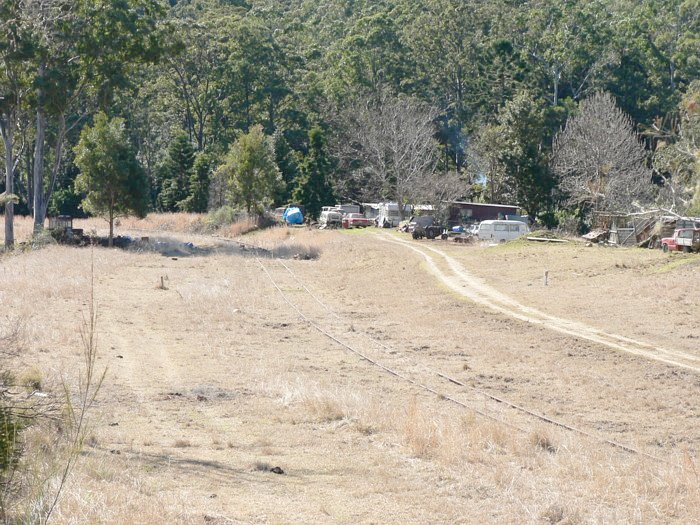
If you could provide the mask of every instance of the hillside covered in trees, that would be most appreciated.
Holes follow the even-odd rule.
[[[46,213],[82,213],[81,201],[94,189],[86,182],[108,169],[85,165],[87,153],[81,141],[96,125],[124,129],[123,159],[134,156],[139,166],[134,171],[153,210],[202,212],[225,203],[248,209],[301,200],[315,210],[328,199],[426,201],[453,198],[517,204],[549,226],[568,217],[584,224],[591,211],[662,207],[676,212],[700,214],[700,0],[491,1],[461,0],[169,0],[6,0],[0,8],[0,125],[5,176],[0,190],[20,197],[5,213],[32,213],[41,223]],[[96,211],[94,193],[86,210]]]

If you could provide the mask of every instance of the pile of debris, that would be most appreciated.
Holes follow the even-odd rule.
[[[654,210],[646,212],[628,214],[618,213],[598,213],[594,215],[594,228],[582,238],[593,243],[604,243],[616,246],[634,246],[653,249],[661,248],[661,239],[673,235],[674,230],[681,228],[700,228],[700,218],[690,218],[674,215],[665,210]]]

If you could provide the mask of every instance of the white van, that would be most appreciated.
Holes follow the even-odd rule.
[[[479,223],[477,234],[479,240],[483,240],[502,243],[519,237],[529,232],[529,228],[524,222],[513,220],[486,220]]]
[[[324,229],[339,228],[341,227],[343,215],[341,211],[333,207],[323,207],[322,211],[319,218],[319,229]]]

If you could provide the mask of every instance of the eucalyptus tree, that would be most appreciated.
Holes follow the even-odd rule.
[[[483,3],[472,0],[428,0],[423,11],[417,14],[410,24],[406,25],[404,38],[415,58],[417,73],[424,81],[416,86],[416,91],[424,97],[432,100],[446,115],[448,120],[454,121],[459,130],[467,125],[475,109],[475,102],[473,98],[476,93],[475,85],[479,76],[478,66],[486,38],[482,29]]]
[[[610,25],[612,15],[609,0],[596,0],[581,3],[564,0],[535,0],[520,5],[515,28],[516,42],[522,49],[535,77],[529,80],[528,86],[531,90],[540,85],[551,105],[557,106],[563,96],[579,100],[599,86],[608,69],[614,65],[617,56],[611,46],[612,32]]]
[[[327,65],[325,85],[329,95],[336,97],[343,97],[360,89],[374,94],[388,85],[394,92],[406,88],[415,78],[412,71],[412,58],[402,40],[401,15],[397,9],[388,7],[383,9],[379,6],[375,11],[358,17],[351,22],[344,37],[337,40],[329,50],[325,58]]]
[[[21,156],[16,153],[17,147],[15,139],[19,115],[24,97],[28,91],[28,85],[26,71],[27,59],[31,53],[31,43],[28,39],[21,17],[21,5],[19,0],[6,0],[0,6],[0,133],[2,137],[4,149],[5,194],[9,196],[14,194],[14,176]],[[14,209],[15,199],[8,198],[5,207],[5,244],[8,248],[14,245]]]
[[[33,59],[33,106],[36,114],[34,140],[33,167],[33,208],[35,229],[42,229],[50,195],[54,188],[63,157],[63,150],[68,133],[83,122],[92,107],[108,108],[116,91],[129,85],[129,76],[136,64],[157,60],[162,53],[160,20],[164,13],[163,5],[156,0],[21,0],[22,15],[30,28],[35,44]],[[51,166],[47,169],[47,151],[51,147]]]
[[[210,2],[196,6],[186,3],[175,5],[169,18],[175,31],[174,39],[177,52],[167,55],[163,65],[157,70],[162,84],[158,93],[162,100],[158,101],[158,111],[163,111],[163,105],[173,105],[190,139],[195,144],[197,151],[204,151],[220,139],[213,128],[217,128],[216,118],[224,119],[221,109],[228,94],[226,88],[230,72],[227,67],[230,44],[237,27],[241,22],[241,10],[222,6]]]
[[[615,35],[615,53],[619,57],[605,88],[617,97],[621,107],[637,121],[645,123],[674,111],[683,93],[694,79],[700,78],[700,41],[697,36],[700,32],[700,1],[696,0],[617,0],[613,5],[613,11],[610,23]]]
[[[248,133],[255,124],[261,124],[267,133],[272,134],[278,126],[278,111],[283,99],[291,92],[285,80],[285,56],[271,31],[259,20],[247,16],[237,23],[227,45],[226,74],[222,80],[222,87],[225,93],[222,103],[223,115],[227,125]]]
[[[663,205],[669,206],[671,210],[681,213],[700,215],[700,79],[691,83],[679,106],[679,122],[674,132],[658,143],[657,148],[654,154],[653,165],[655,174],[661,179]]]

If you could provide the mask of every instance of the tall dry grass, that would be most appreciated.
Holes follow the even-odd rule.
[[[13,222],[14,230],[15,242],[26,242],[31,238],[33,231],[33,219],[30,217],[20,216],[16,216]],[[5,241],[5,219],[4,214],[0,214],[0,251],[3,249]]]
[[[48,523],[65,491],[69,475],[74,471],[90,428],[90,416],[106,372],[96,370],[97,356],[96,308],[93,288],[94,274],[92,263],[86,301],[87,309],[80,332],[82,366],[77,366],[78,376],[69,379],[66,375],[47,374],[31,357],[27,326],[38,323],[28,321],[26,317],[0,318],[0,371],[0,405],[5,431],[10,425],[12,433],[3,432],[3,459],[0,463],[0,519],[6,523]],[[39,313],[35,311],[33,320],[39,318]]]
[[[304,259],[318,259],[324,247],[337,238],[335,233],[330,235],[326,232],[320,232],[316,229],[281,226],[276,226],[255,232],[247,237],[246,241],[258,247],[269,251],[273,257]]]
[[[464,490],[471,490],[476,478],[484,491],[501,494],[499,514],[514,520],[526,514],[532,522],[557,523],[697,523],[700,518],[700,480],[697,460],[687,453],[681,453],[665,462],[625,453],[584,437],[533,423],[530,433],[521,433],[496,422],[483,419],[473,413],[434,408],[434,401],[411,397],[404,405],[388,404],[375,394],[359,389],[314,383],[299,377],[289,380],[262,381],[259,387],[262,393],[277,399],[287,409],[302,409],[316,422],[329,425],[344,425],[362,434],[372,434],[377,442],[398,444],[412,461],[437,463],[446,475],[464,485]]]
[[[234,224],[218,225],[212,225],[207,219],[207,214],[183,213],[150,213],[145,218],[129,217],[117,219],[115,225],[115,233],[147,231],[183,233],[213,233],[233,237],[246,233],[254,228],[254,221],[244,219]],[[31,238],[33,231],[33,221],[32,217],[16,216],[14,222],[15,238],[17,242],[26,242]],[[73,224],[74,228],[81,228],[87,233],[94,231],[104,235],[108,228],[108,223],[104,219],[93,217],[85,219],[74,219]],[[0,240],[4,245],[4,216],[0,216]]]

